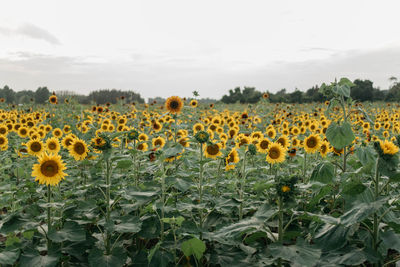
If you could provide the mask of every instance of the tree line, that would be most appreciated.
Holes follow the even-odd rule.
[[[243,91],[240,87],[229,90],[229,93],[223,96],[220,101],[227,104],[232,103],[256,103],[264,96],[269,98],[270,102],[277,103],[277,102],[296,103],[322,102],[328,100],[320,91],[318,86],[314,86],[305,91],[301,91],[297,89],[293,92],[288,93],[286,89],[282,89],[274,93],[268,91],[264,92],[257,91],[255,87],[244,87]],[[357,79],[353,81],[354,85],[351,89],[351,95],[352,99],[363,102],[366,101],[386,101],[391,102],[396,101],[400,101],[400,83],[395,76],[390,78],[391,84],[388,90],[382,90],[373,86],[373,82],[369,80],[365,80]]]
[[[92,91],[88,96],[79,94],[69,91],[59,91],[56,93],[59,102],[64,102],[65,98],[69,100],[73,99],[81,104],[104,104],[108,103],[115,104],[118,100],[123,99],[127,103],[144,103],[144,99],[140,95],[140,94],[132,91],[112,89],[99,89],[101,90]],[[0,88],[0,98],[4,99],[6,103],[15,104],[24,104],[32,102],[39,104],[43,104],[47,102],[49,98],[52,93],[47,87],[39,87],[36,91],[28,90],[24,90],[16,92],[8,86],[6,85],[2,88]]]

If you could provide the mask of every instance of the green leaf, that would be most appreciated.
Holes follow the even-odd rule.
[[[126,260],[126,255],[123,250],[122,248],[116,248],[112,251],[110,255],[105,255],[105,253],[101,250],[97,248],[93,248],[90,252],[88,257],[89,265],[95,267],[117,267],[122,266],[125,264]]]
[[[21,240],[14,234],[10,234],[7,238],[5,243],[6,247],[9,247],[15,244],[17,244],[21,242]]]
[[[400,172],[396,172],[390,175],[389,176],[389,180],[392,182],[399,182],[400,180]]]
[[[367,188],[361,181],[351,180],[350,182],[346,183],[343,187],[342,193],[346,195],[357,195],[362,193]]]
[[[126,159],[125,160],[121,160],[117,161],[117,165],[116,168],[125,169],[126,169],[130,168],[133,164],[132,160]]]
[[[8,251],[4,251],[0,253],[0,264],[5,265],[13,265],[16,261],[18,258],[20,254],[19,250],[12,250]]]
[[[52,241],[57,242],[69,241],[78,242],[85,241],[86,239],[86,234],[84,230],[75,222],[69,221],[70,222],[66,222],[61,230],[57,231],[53,229],[51,229],[48,236]]]
[[[323,251],[329,251],[341,248],[345,246],[347,242],[347,235],[349,234],[350,228],[342,226],[343,225],[335,225],[325,224],[317,234],[314,239],[314,242],[319,245]]]
[[[373,165],[374,164],[376,160],[375,158],[373,149],[369,147],[358,147],[356,150],[356,154],[362,165],[365,166]]]
[[[271,255],[276,259],[280,258],[288,261],[292,264],[289,266],[304,266],[308,267],[315,266],[317,262],[321,256],[321,250],[310,246],[304,242],[299,241],[297,245],[285,246],[279,243],[274,243],[269,246],[268,249]]]
[[[358,223],[362,221],[381,208],[387,201],[387,199],[386,198],[374,202],[368,203],[360,203],[352,207],[352,209],[348,211],[340,217],[340,223],[345,226],[350,226],[356,223]]]
[[[206,247],[203,241],[199,240],[199,239],[194,237],[194,238],[188,240],[183,242],[181,246],[181,249],[185,256],[188,257],[192,255],[193,255],[199,260],[201,259],[206,249]]]
[[[334,172],[334,165],[329,162],[321,162],[323,163],[319,163],[314,169],[311,176],[310,180],[313,181],[317,181],[326,184],[328,184],[332,182],[335,175]]]
[[[114,230],[119,233],[136,233],[140,231],[141,229],[142,224],[136,216],[134,219],[129,221],[123,222],[114,226]]]
[[[25,267],[33,267],[31,266],[40,267],[51,267],[56,266],[60,258],[54,255],[47,255],[43,256],[38,253],[40,252],[34,251],[30,251],[21,255],[20,264],[20,266]]]
[[[332,122],[329,126],[326,132],[326,136],[331,145],[337,149],[341,149],[351,144],[355,137],[350,124],[347,122],[343,122],[342,125],[338,125],[336,122]]]
[[[352,87],[356,85],[347,78],[343,77],[344,78],[341,78],[338,84],[341,85],[345,85],[349,87]]]
[[[381,234],[381,238],[384,245],[388,248],[393,249],[399,252],[400,252],[400,235],[395,233],[391,230],[388,230]]]

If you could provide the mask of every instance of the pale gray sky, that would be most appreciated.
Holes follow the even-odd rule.
[[[74,0],[24,1],[0,1],[0,87],[6,84],[15,90],[32,89],[46,85],[52,90],[67,90],[84,93],[103,88],[132,89],[145,97],[178,95],[190,97],[192,90],[198,90],[201,97],[219,98],[230,89],[239,86],[255,86],[258,90],[274,92],[284,88],[290,91],[297,87],[303,91],[316,84],[332,81],[337,77],[371,79],[380,88],[388,88],[390,75],[400,77],[400,17],[398,13],[400,1],[338,0],[334,1],[316,0],[271,1],[263,0],[258,1],[212,0],[194,1],[188,0],[104,1]]]

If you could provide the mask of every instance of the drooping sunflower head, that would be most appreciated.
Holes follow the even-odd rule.
[[[271,164],[281,163],[285,161],[286,151],[286,149],[279,143],[275,142],[270,144],[268,150],[267,149],[267,154],[266,161]]]
[[[179,113],[181,110],[183,106],[183,102],[181,98],[177,96],[170,96],[166,101],[165,106],[167,110],[171,113]]]
[[[239,155],[236,149],[234,148],[229,152],[228,156],[225,159],[225,164],[226,164],[225,168],[226,170],[230,170],[235,168],[235,164],[239,162]]]
[[[321,145],[319,149],[319,150],[321,157],[324,157],[322,158],[326,157],[326,156],[330,151],[330,147],[328,142],[327,141],[323,141],[321,144]]]
[[[60,155],[56,154],[48,154],[45,152],[38,157],[38,163],[33,165],[32,176],[35,177],[35,181],[39,181],[39,184],[44,184],[53,186],[58,185],[59,182],[67,176],[67,174],[63,172],[66,168],[62,160]]]
[[[35,156],[39,156],[44,150],[44,146],[42,142],[38,139],[32,139],[26,144],[28,152],[28,153]]]
[[[313,134],[309,135],[304,141],[304,145],[303,143],[304,148],[307,153],[314,153],[318,151],[321,145],[321,141],[319,135]]]
[[[139,136],[139,134],[137,130],[133,129],[134,130],[129,131],[127,135],[128,139],[131,140],[138,140]]]
[[[84,140],[77,138],[73,140],[71,144],[68,148],[70,155],[74,157],[75,160],[81,160],[85,159],[88,153],[88,147]]]

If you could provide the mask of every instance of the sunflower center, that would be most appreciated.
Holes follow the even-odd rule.
[[[265,140],[262,140],[260,143],[260,147],[263,149],[267,149],[268,148],[269,142]]]
[[[324,153],[326,152],[327,148],[327,146],[326,145],[322,145],[321,148],[321,152]]]
[[[233,153],[230,153],[228,156],[227,162],[230,163],[234,162],[235,157],[234,157]]]
[[[0,138],[0,145],[3,145],[5,143],[5,139],[4,138]]]
[[[38,142],[33,142],[31,145],[31,150],[34,152],[39,152],[42,148],[41,144]]]
[[[84,145],[82,143],[78,142],[77,143],[76,142],[74,146],[74,150],[77,154],[81,155],[84,154],[86,150]]]
[[[0,128],[0,134],[5,134],[6,133],[6,129],[4,128]]]
[[[313,137],[312,137],[308,139],[306,143],[309,148],[314,148],[317,144],[317,142],[315,138]]]
[[[54,142],[50,142],[52,143],[49,143],[48,148],[51,150],[55,150],[57,146],[56,145]]]
[[[174,100],[175,101],[171,101],[170,104],[170,108],[173,109],[178,109],[179,105],[179,102]]]
[[[213,145],[211,145],[207,146],[207,153],[210,155],[217,155],[219,152],[219,146],[215,144]]]
[[[44,162],[43,162],[40,168],[42,174],[48,177],[52,177],[54,176],[58,173],[59,169],[57,162],[53,160],[49,160]]]
[[[156,145],[154,146],[161,146],[162,145],[162,141],[159,139],[157,139],[154,144]]]
[[[70,146],[72,142],[72,139],[68,138],[68,140],[67,138],[65,142],[66,146]]]
[[[280,155],[280,153],[279,149],[275,148],[272,148],[269,152],[269,157],[272,159],[278,159]]]

